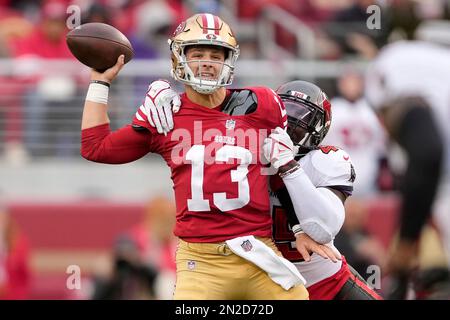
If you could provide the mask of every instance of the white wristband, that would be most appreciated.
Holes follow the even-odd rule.
[[[300,225],[301,224],[297,224],[293,226],[292,225],[292,230],[295,235],[302,233],[304,233]]]
[[[109,88],[105,85],[97,83],[91,83],[89,86],[88,92],[87,93],[86,100],[89,101],[102,104],[107,104],[108,100]]]

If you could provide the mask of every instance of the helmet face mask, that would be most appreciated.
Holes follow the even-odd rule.
[[[292,81],[280,87],[277,91],[285,106],[288,117],[288,133],[292,140],[299,148],[300,153],[305,153],[318,147],[326,135],[331,124],[331,106],[325,93],[318,87],[311,83],[303,81]]]
[[[204,94],[211,94],[219,88],[232,84],[234,71],[234,66],[239,54],[239,48],[235,38],[229,26],[218,17],[210,14],[198,14],[191,17],[179,25],[172,38],[169,40],[170,48],[172,52],[172,75],[175,79],[188,85],[198,92]],[[186,55],[187,48],[191,46],[215,46],[225,49],[225,59],[223,62],[215,61],[208,61],[208,63],[216,63],[221,64],[219,73],[217,79],[213,80],[209,79],[204,79],[194,74],[189,65],[191,63],[200,63],[205,61],[201,60],[188,61]]]

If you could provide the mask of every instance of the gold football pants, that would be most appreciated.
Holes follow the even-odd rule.
[[[308,300],[308,293],[304,285],[298,285],[288,290],[284,289],[270,278],[267,273],[252,263],[233,253],[225,243],[189,243],[180,239],[176,257],[177,269],[177,278],[174,299],[179,300],[229,300],[233,299],[240,300]],[[265,238],[258,238],[280,255],[271,239]]]

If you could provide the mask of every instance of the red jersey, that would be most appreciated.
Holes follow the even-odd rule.
[[[148,136],[148,151],[160,154],[165,160],[171,170],[177,209],[175,235],[189,242],[219,242],[241,236],[250,235],[265,237],[271,237],[271,219],[269,205],[267,177],[262,174],[265,165],[261,159],[263,140],[277,127],[287,127],[287,118],[284,106],[276,94],[270,88],[247,88],[255,93],[257,98],[257,108],[251,114],[232,116],[215,109],[210,109],[192,102],[183,93],[182,98],[182,107],[178,113],[173,115],[174,119],[175,129],[165,136],[160,134],[145,120],[134,119],[132,124],[147,128],[151,132]],[[148,119],[142,111],[138,111],[140,118]],[[118,148],[113,140],[109,145]],[[82,139],[88,141],[88,135]],[[106,162],[103,156],[101,162]]]
[[[231,116],[220,111],[192,103],[184,93],[182,97],[182,108],[174,117],[175,129],[166,136],[158,134],[148,123],[134,119],[133,124],[146,126],[152,133],[152,151],[161,154],[171,169],[177,209],[177,220],[175,230],[175,235],[189,242],[217,242],[245,235],[252,235],[266,237],[271,237],[271,222],[268,193],[267,177],[262,175],[263,165],[260,159],[260,148],[264,139],[277,126],[282,127],[286,120],[284,107],[274,92],[267,88],[251,88],[257,97],[257,108],[252,114]]]

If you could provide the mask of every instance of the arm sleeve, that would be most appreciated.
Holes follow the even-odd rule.
[[[149,131],[135,131],[130,124],[114,132],[111,132],[109,124],[102,125],[82,130],[81,139],[81,153],[82,157],[88,160],[96,162],[112,164],[120,164],[132,162],[144,156],[149,152],[153,151],[151,146],[152,136]]]
[[[400,226],[400,237],[403,239],[414,240],[418,239],[423,226],[427,221],[431,213],[432,205],[436,192],[441,171],[443,152],[443,141],[429,108],[425,107],[413,107],[404,115],[398,128],[396,139],[406,152],[408,156],[408,165],[402,182],[400,188],[402,202]]]
[[[322,244],[330,242],[336,236],[343,224],[345,217],[345,210],[342,201],[333,192],[326,188],[316,188],[311,181],[302,168],[285,177],[283,181],[291,197],[292,203],[295,213],[304,232],[308,234],[315,241]]]

